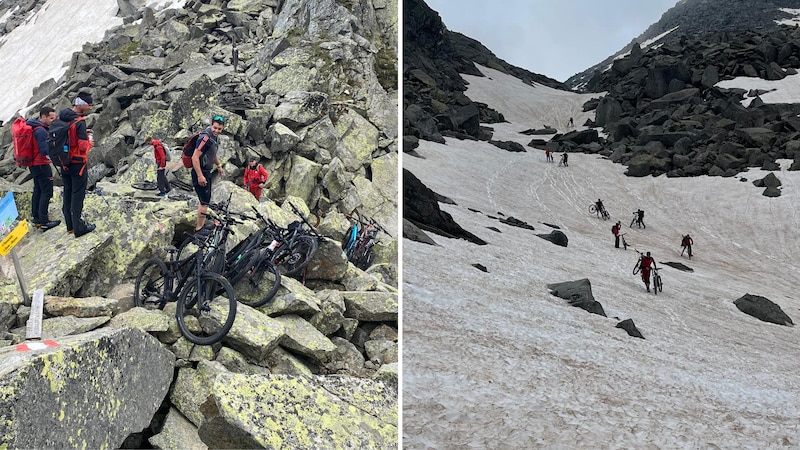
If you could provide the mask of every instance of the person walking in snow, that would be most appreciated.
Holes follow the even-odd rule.
[[[619,248],[620,242],[620,232],[621,224],[619,220],[613,227],[612,225],[612,232],[615,238],[615,248]]]
[[[564,152],[561,157],[561,159],[559,165],[563,165],[565,167],[569,166],[568,165],[568,154],[565,152]]]
[[[570,117],[568,123],[568,127],[574,127],[574,122],[572,117]]]
[[[684,253],[688,248],[688,256],[690,260],[692,256],[692,250],[693,240],[688,233],[687,235],[683,236],[681,246],[682,244],[683,249],[681,255],[682,257]]]
[[[638,225],[639,228],[643,228],[647,229],[644,223],[644,211],[640,209],[636,209],[638,210],[633,213],[634,214],[634,218],[633,218],[629,227],[633,228],[632,227],[634,223]]]
[[[641,273],[641,277],[646,287],[647,292],[650,292],[650,276],[652,268],[657,268],[656,263],[649,250],[645,255],[640,255],[639,261],[637,263],[637,268]],[[634,274],[638,271],[634,268]]]
[[[553,153],[551,149],[547,148],[546,149],[546,161],[549,162],[554,162],[554,160],[552,154]]]

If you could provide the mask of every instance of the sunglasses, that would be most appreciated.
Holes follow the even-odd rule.
[[[213,117],[213,121],[216,122],[218,122],[224,124],[225,122],[225,118],[219,115],[217,115]]]

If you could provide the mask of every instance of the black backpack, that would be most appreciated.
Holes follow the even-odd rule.
[[[53,120],[48,130],[48,136],[47,140],[48,148],[48,155],[56,168],[63,172],[67,170],[71,161],[71,149],[75,146],[70,144],[69,139],[69,130],[76,122],[83,118],[78,118],[68,122],[57,119]]]

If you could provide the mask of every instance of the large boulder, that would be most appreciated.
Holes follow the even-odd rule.
[[[606,315],[601,304],[594,299],[591,290],[591,282],[587,279],[583,279],[572,281],[549,284],[547,286],[551,294],[568,301],[570,305],[581,308],[591,313],[600,315],[605,317]]]
[[[114,329],[108,328],[76,336],[0,348],[0,448],[118,448],[128,435],[146,428],[167,394],[173,374],[174,356],[153,337],[137,329]]]
[[[734,305],[742,312],[763,321],[780,325],[787,325],[792,326],[794,321],[785,313],[779,305],[764,297],[756,295],[747,294],[734,301]]]

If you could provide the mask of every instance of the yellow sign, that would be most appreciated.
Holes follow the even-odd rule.
[[[12,232],[7,235],[0,243],[0,255],[6,256],[11,249],[27,234],[28,230],[28,225],[27,221],[23,219],[15,228]]]

